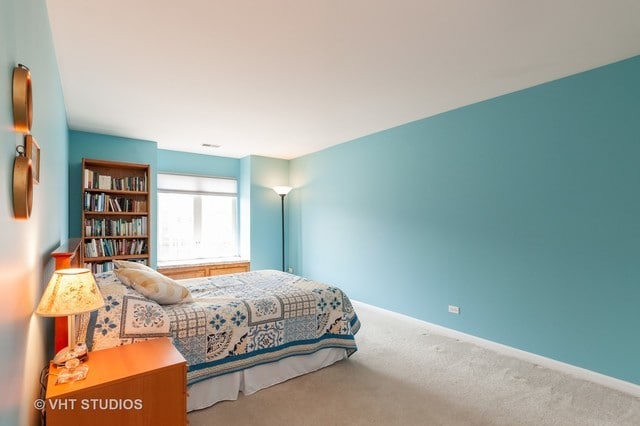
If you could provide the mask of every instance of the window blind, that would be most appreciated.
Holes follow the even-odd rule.
[[[232,178],[223,178],[202,176],[190,175],[166,174],[157,174],[157,185],[158,191],[163,192],[202,194],[228,195],[233,196],[237,195],[237,180]]]

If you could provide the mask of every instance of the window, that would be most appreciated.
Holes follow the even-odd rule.
[[[158,261],[161,262],[238,256],[237,197],[237,181],[233,179],[167,174],[158,174]]]

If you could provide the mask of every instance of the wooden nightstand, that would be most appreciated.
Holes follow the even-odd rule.
[[[71,383],[55,384],[58,369],[51,365],[46,394],[46,422],[47,426],[78,424],[119,426],[132,425],[186,425],[186,361],[168,339],[161,338],[89,353],[88,365],[89,369],[87,379]]]

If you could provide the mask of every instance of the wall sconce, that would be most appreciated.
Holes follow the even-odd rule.
[[[14,127],[17,132],[24,133],[29,133],[31,129],[33,117],[32,102],[32,82],[29,68],[19,63],[14,69],[13,76],[13,105]]]
[[[30,71],[26,66],[19,64],[13,69],[12,100],[15,131],[28,135],[29,139],[25,139],[25,145],[16,147],[17,155],[14,161],[13,176],[13,203],[14,217],[18,219],[28,219],[31,214],[33,198],[33,185],[34,179],[32,155],[34,159],[37,151],[38,168],[35,178],[39,181],[39,158],[40,152],[36,142],[30,135],[33,117],[32,100],[32,83]]]
[[[16,149],[17,155],[14,161],[13,178],[13,205],[14,217],[17,219],[29,219],[32,210],[33,194],[33,172],[31,159],[27,157],[24,146],[18,146]]]

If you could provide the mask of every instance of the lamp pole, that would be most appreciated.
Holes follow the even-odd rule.
[[[284,201],[285,197],[293,188],[286,186],[278,186],[273,188],[276,193],[281,197],[281,220],[282,242],[282,271],[285,272],[285,226],[284,205]]]
[[[281,220],[282,226],[281,224],[282,236],[282,270],[284,273],[285,269],[285,232],[284,227],[285,229],[284,207],[284,199],[286,195],[287,194],[279,194],[281,198],[281,216],[282,222]]]

